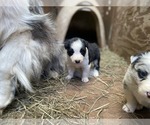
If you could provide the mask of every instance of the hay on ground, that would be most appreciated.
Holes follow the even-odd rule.
[[[108,88],[113,87],[115,82],[121,82],[125,72],[127,65],[125,61],[121,58],[108,50],[103,50],[101,53],[101,75],[97,79],[91,80],[94,82],[90,84],[94,84],[97,82],[105,87],[94,87],[103,95],[99,95],[99,97],[96,97],[95,101],[91,102],[86,101],[89,97],[85,95],[86,96],[80,96],[76,94],[70,97],[70,96],[64,94],[63,95],[64,91],[68,91],[67,85],[73,86],[73,84],[69,83],[64,79],[66,74],[63,75],[59,78],[55,80],[53,79],[47,80],[33,85],[35,90],[35,93],[29,93],[22,90],[18,90],[16,96],[16,97],[12,103],[5,109],[1,118],[16,118],[21,119],[30,118],[39,118],[43,119],[46,118],[50,119],[71,118],[88,118],[91,112],[97,112],[97,116],[100,116],[101,113],[104,109],[109,107],[109,102],[105,102],[104,104],[99,104],[99,106],[95,107],[99,100],[103,99],[108,98],[110,92]],[[83,110],[83,106],[87,108],[87,110]],[[76,79],[72,81],[77,81],[78,83],[79,79],[76,80]],[[88,86],[86,90],[88,94]],[[122,94],[118,94],[119,96],[123,96]],[[82,88],[78,86],[76,86],[80,89]],[[93,92],[93,96],[95,96],[95,93]],[[89,92],[92,96],[91,92]]]

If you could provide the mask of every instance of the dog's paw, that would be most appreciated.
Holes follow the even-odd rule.
[[[59,74],[57,72],[53,71],[52,71],[50,75],[50,77],[55,79],[59,77]]]
[[[90,71],[90,75],[88,76],[93,77],[98,77],[99,75],[99,71],[98,71],[94,69]]]
[[[86,77],[84,78],[82,78],[82,82],[86,83],[90,80]]]
[[[129,113],[133,113],[135,110],[136,109],[132,106],[128,104],[125,104],[122,108],[125,112]]]
[[[72,78],[73,77],[69,75],[64,78],[67,80],[71,80]]]
[[[98,77],[99,76],[99,72],[96,70],[94,70],[93,75],[94,77]]]

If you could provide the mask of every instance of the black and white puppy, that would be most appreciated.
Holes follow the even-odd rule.
[[[141,53],[137,55],[131,56],[131,64],[130,64],[126,73],[123,80],[123,83],[125,95],[127,101],[125,105],[124,105],[122,109],[126,112],[128,113],[132,113],[136,110],[142,109],[143,106],[150,108],[150,52],[144,52],[146,53]]]
[[[65,41],[64,45],[66,50],[67,50],[68,58],[67,69],[68,67],[68,74],[66,78],[66,79],[71,80],[69,79],[73,78],[75,70],[79,68],[82,69],[82,82],[88,82],[89,80],[89,78],[88,78],[90,74],[91,63],[95,64],[94,65],[94,68],[92,72],[92,75],[95,77],[99,76],[100,62],[100,53],[98,45],[95,43],[90,43],[87,41],[83,39],[76,37]]]

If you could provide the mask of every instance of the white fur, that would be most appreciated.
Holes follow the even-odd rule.
[[[94,68],[95,69],[91,69],[90,72],[90,76],[93,77],[98,77],[99,75],[99,71],[98,71]]]
[[[65,78],[69,80],[72,78],[73,78],[75,70],[78,69],[82,69],[82,82],[86,82],[85,83],[89,81],[89,77],[88,79],[89,76],[91,64],[89,64],[89,61],[88,50],[86,47],[86,53],[84,57],[80,52],[80,50],[82,46],[82,42],[79,40],[75,42],[72,44],[71,43],[71,47],[74,51],[74,54],[72,56],[68,57],[68,65],[67,63],[68,71],[68,76]],[[78,64],[74,62],[77,60],[81,61],[80,62],[79,64],[78,62]]]
[[[137,109],[142,109],[143,106],[150,108],[150,98],[147,97],[147,92],[150,92],[150,53],[146,53],[142,55],[141,56],[139,60],[135,65],[133,69],[133,67],[132,64],[130,64],[130,65],[126,73],[123,81],[124,85],[125,94],[127,101],[127,102],[123,107],[123,109],[125,112],[132,113]],[[148,77],[147,75],[146,79],[142,80],[138,77],[137,70],[140,69],[148,72]],[[132,57],[131,63],[135,61],[138,57]]]
[[[83,61],[84,57],[80,52],[80,50],[82,46],[82,42],[79,40],[77,41],[72,44],[71,43],[71,47],[74,51],[74,54],[71,56],[70,57],[71,61],[75,63],[76,60],[79,60],[81,63]]]
[[[86,52],[86,54],[81,63],[79,64],[77,64],[73,62],[72,63],[72,59],[68,58],[68,63],[67,64],[68,70],[68,74],[66,78],[66,79],[71,80],[69,79],[73,78],[75,70],[78,69],[82,69],[82,82],[87,82],[90,80],[88,79],[91,65],[88,64],[89,60],[88,62],[88,52]]]
[[[33,23],[29,21],[35,20],[42,21],[43,21],[47,28],[51,29],[49,30],[54,30],[54,26],[45,15],[35,15],[29,11],[29,5],[32,0],[21,0],[23,1],[17,0],[3,0],[1,1],[0,12],[0,48],[1,46],[0,55],[0,109],[4,108],[13,100],[14,96],[15,89],[17,85],[17,81],[28,90],[33,93],[32,85],[31,87],[31,82],[34,80],[38,80],[41,76],[43,69],[45,63],[46,65],[46,62],[50,61],[53,56],[57,56],[57,59],[60,54],[60,45],[55,42],[53,37],[47,41],[33,39],[31,31],[32,27],[26,24],[29,23]],[[33,0],[34,4],[35,0]],[[50,35],[54,35],[53,33]]]

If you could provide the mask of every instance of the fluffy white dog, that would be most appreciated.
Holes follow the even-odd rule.
[[[123,82],[125,93],[125,97],[126,95],[127,102],[123,107],[123,109],[125,112],[132,113],[137,109],[137,110],[142,109],[143,106],[150,108],[150,52],[146,52],[133,56],[131,56],[131,63],[125,75]]]
[[[62,45],[56,42],[55,35],[55,29],[53,21],[49,19],[48,15],[44,15],[42,8],[40,7],[41,1],[39,0],[1,0],[0,3],[0,48],[1,46],[0,55],[0,109],[4,108],[9,104],[10,104],[14,97],[14,93],[17,85],[17,81],[28,90],[33,93],[32,85],[31,87],[31,82],[36,80],[37,81],[40,79],[42,74],[48,76],[52,74],[55,78],[62,69],[63,71],[63,63],[61,54],[62,52]]]

